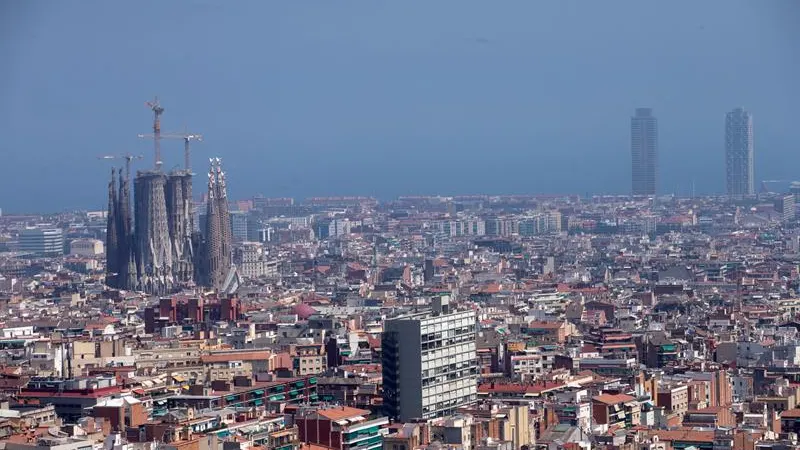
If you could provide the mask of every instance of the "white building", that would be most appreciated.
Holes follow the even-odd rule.
[[[20,292],[23,286],[19,279],[11,277],[6,277],[0,274],[0,292]]]
[[[93,257],[101,255],[104,253],[104,245],[101,240],[93,239],[76,239],[70,242],[70,255],[76,256]]]
[[[58,228],[28,228],[21,231],[19,237],[20,251],[33,253],[34,255],[50,257],[62,256],[64,251],[64,246],[63,231]]]
[[[234,260],[240,275],[244,278],[254,279],[263,277],[274,278],[278,276],[278,261],[274,259],[270,259],[264,251],[262,244],[257,242],[243,242],[235,249]]]
[[[406,315],[386,321],[382,341],[382,365],[384,396],[383,400],[386,413],[389,417],[406,422],[416,418],[429,419],[454,415],[458,408],[473,403],[477,400],[477,379],[478,369],[476,355],[476,315],[474,311],[464,311],[450,312],[449,297],[443,296],[433,299],[433,309],[425,312]]]
[[[21,326],[19,327],[13,327],[3,328],[0,332],[3,339],[30,338],[37,336],[38,338],[38,333],[34,333],[34,326]]]

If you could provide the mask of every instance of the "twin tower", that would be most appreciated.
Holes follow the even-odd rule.
[[[112,170],[109,191],[107,231],[106,284],[119,289],[140,291],[155,295],[169,294],[185,287],[202,286],[224,292],[236,278],[236,270],[232,263],[232,241],[225,178],[220,159],[215,157],[211,162],[208,174],[207,219],[205,233],[195,232],[192,193],[192,174],[188,169],[163,173],[159,169],[137,172],[134,182],[133,214],[131,215],[130,176]]]

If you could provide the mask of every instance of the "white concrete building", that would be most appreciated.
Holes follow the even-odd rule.
[[[473,403],[477,400],[477,378],[478,370],[476,354],[476,315],[474,311],[450,311],[449,297],[443,296],[433,299],[433,309],[422,313],[416,313],[387,320],[382,339],[382,362],[385,412],[389,417],[405,422],[416,418],[429,419],[453,415],[458,408]]]
[[[258,242],[243,242],[235,248],[234,260],[240,275],[244,278],[254,279],[263,277],[274,278],[278,276],[278,261],[274,259],[269,258],[264,249],[262,244]]]
[[[58,228],[28,228],[21,231],[19,237],[20,251],[25,252],[29,252],[37,256],[53,257],[62,256],[64,252],[64,246],[63,231]]]

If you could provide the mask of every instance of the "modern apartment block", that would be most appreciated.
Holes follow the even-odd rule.
[[[443,417],[454,414],[458,408],[477,401],[476,316],[474,311],[450,311],[449,296],[433,298],[433,309],[386,320],[382,339],[383,401],[385,412],[389,417],[402,421]]]
[[[737,108],[726,114],[725,129],[726,186],[728,195],[736,197],[755,195],[754,178],[754,148],[752,115],[742,108]]]
[[[276,278],[279,274],[278,265],[278,259],[270,258],[264,250],[263,245],[259,242],[243,242],[236,246],[234,250],[233,261],[236,265],[241,276],[248,279],[256,279],[262,277]]]
[[[248,213],[241,211],[231,211],[229,214],[233,242],[240,242],[247,241],[248,237],[248,226],[249,222]]]
[[[631,119],[632,195],[653,196],[656,192],[656,180],[658,161],[658,133],[657,120],[652,114],[652,108],[637,108],[634,115]]]
[[[335,406],[326,408],[312,407],[303,407],[295,414],[295,422],[299,429],[300,441],[314,445],[308,448],[322,448],[334,450],[375,450],[383,448],[383,438],[388,432],[389,419],[385,417],[380,417],[369,419],[370,411],[346,406]]]
[[[21,231],[19,237],[20,251],[31,253],[36,256],[43,256],[47,257],[62,256],[64,252],[64,244],[63,231],[58,228],[29,228]]]

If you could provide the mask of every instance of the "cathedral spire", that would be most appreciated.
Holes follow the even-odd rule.
[[[112,167],[111,174],[111,178],[108,187],[108,206],[107,217],[106,240],[106,284],[111,287],[118,287],[119,273],[119,232],[118,201],[116,187],[117,183],[115,170]]]

